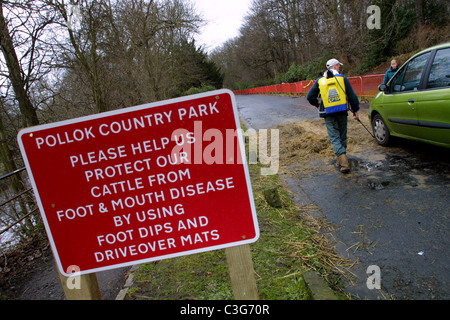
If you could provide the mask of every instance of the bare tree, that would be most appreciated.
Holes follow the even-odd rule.
[[[153,1],[136,0],[121,2],[121,7],[118,13],[124,33],[128,38],[128,49],[129,57],[128,65],[133,66],[138,65],[142,68],[140,73],[132,77],[138,84],[139,91],[149,100],[159,100],[169,97],[177,77],[178,67],[175,63],[173,52],[178,50],[186,39],[190,38],[197,30],[202,21],[200,17],[195,13],[193,7],[187,3],[177,0]]]
[[[48,3],[59,15],[57,22],[67,34],[69,38],[60,38],[56,39],[55,51],[59,51],[60,66],[75,68],[74,63],[80,67],[89,82],[93,100],[97,112],[104,112],[110,110],[110,106],[106,100],[105,83],[101,69],[101,60],[102,56],[101,43],[104,39],[106,23],[105,17],[108,12],[106,10],[106,1],[80,1],[78,8],[80,11],[80,28],[76,31],[71,24],[71,12],[68,11],[69,7],[64,0],[50,0]]]
[[[68,68],[67,72],[78,73],[81,81],[88,81],[96,111],[101,112],[135,104],[167,98],[170,94],[176,69],[173,65],[174,58],[170,55],[183,38],[190,37],[196,31],[201,20],[195,13],[189,4],[180,0],[155,1],[151,0],[113,1],[103,0],[79,2],[82,27],[78,30],[71,29],[68,23],[70,19],[69,7],[61,0],[50,2],[58,12],[60,17],[59,24],[69,37],[60,39],[57,46],[62,65]]]
[[[0,2],[0,45],[8,70],[8,77],[13,87],[15,94],[15,98],[17,99],[21,113],[23,117],[23,126],[26,127],[36,125],[39,123],[36,111],[31,101],[27,91],[29,87],[29,82],[30,78],[26,77],[18,58],[13,41],[5,17],[3,9],[3,2]],[[30,61],[33,60],[34,50],[36,41],[35,40],[30,48]],[[31,71],[27,74],[30,75]],[[30,69],[31,67],[31,62],[30,63]]]

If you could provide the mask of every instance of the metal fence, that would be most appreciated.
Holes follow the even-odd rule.
[[[21,168],[0,177],[0,247],[4,247],[11,243],[14,243],[17,239],[19,234],[23,234],[32,230],[36,223],[36,215],[34,215],[38,210],[32,194],[32,191],[25,168]]]
[[[307,94],[316,81],[314,80],[307,80],[294,83],[274,85],[266,86],[243,90],[234,91],[235,94]],[[383,82],[384,74],[376,74],[378,75],[373,75],[350,77],[348,78],[356,94],[360,97],[374,97],[378,92],[378,86]]]

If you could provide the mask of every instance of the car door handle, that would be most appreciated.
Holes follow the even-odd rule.
[[[408,101],[409,104],[414,104],[415,102],[415,100],[413,99],[411,99],[409,100]]]

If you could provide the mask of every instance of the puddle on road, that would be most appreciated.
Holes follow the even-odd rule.
[[[391,186],[415,184],[415,183],[408,174],[409,170],[405,167],[400,167],[396,164],[392,164],[389,160],[383,160],[375,162],[371,162],[366,160],[357,158],[350,156],[349,160],[351,167],[351,172],[349,176],[350,177],[357,175],[365,178],[361,179],[364,185],[373,190],[381,190]],[[338,169],[338,165],[336,160],[331,160],[332,164]]]
[[[425,159],[417,158],[413,156],[403,157],[395,155],[387,155],[384,160],[372,161],[355,157],[350,155],[350,161],[353,173],[365,177],[365,184],[369,189],[376,190],[380,190],[395,186],[402,186],[405,188],[426,188],[430,185],[446,185],[450,183],[448,166],[442,166],[442,162],[435,161],[431,162]],[[336,168],[338,166],[336,160],[331,161]]]

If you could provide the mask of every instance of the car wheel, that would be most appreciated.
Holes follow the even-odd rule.
[[[372,124],[374,136],[376,140],[379,145],[386,146],[389,144],[390,138],[390,132],[383,119],[380,114],[376,114],[373,118]]]

